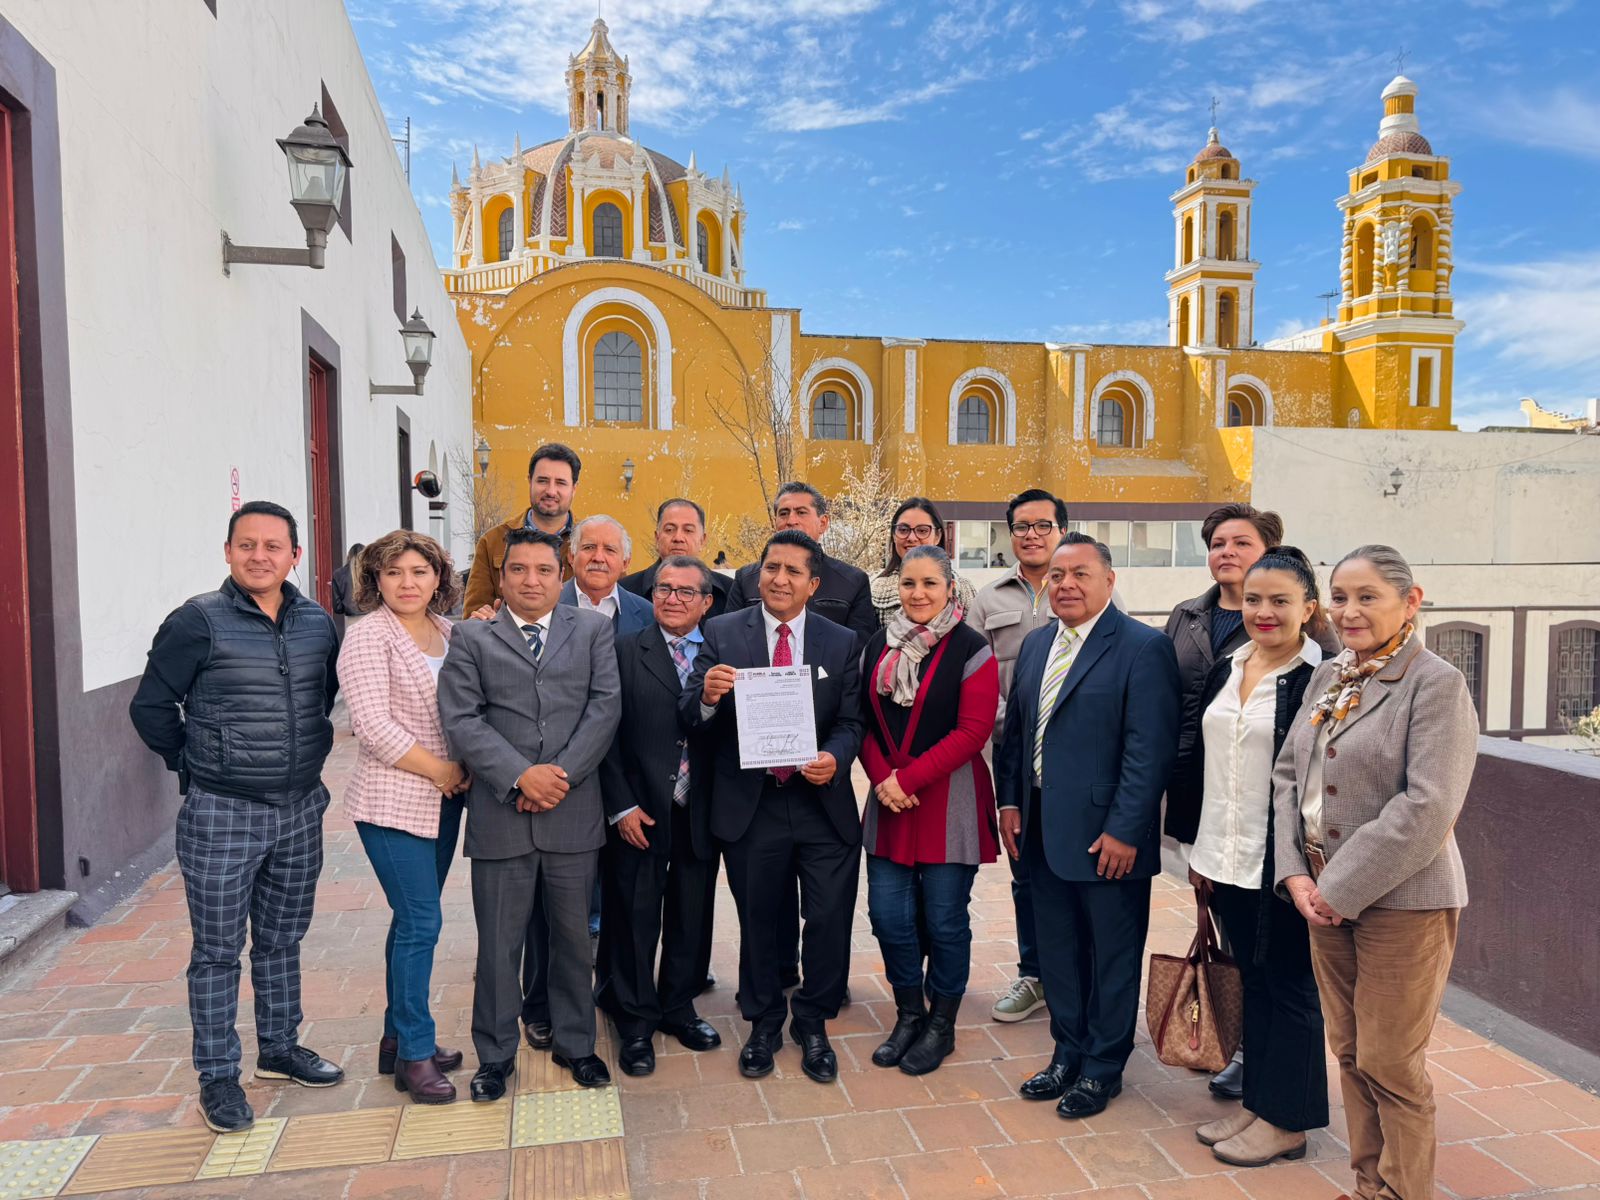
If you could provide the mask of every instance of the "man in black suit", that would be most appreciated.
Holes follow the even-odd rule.
[[[1052,556],[1044,582],[1056,620],[1028,634],[1018,656],[1000,742],[994,750],[1000,831],[1009,855],[1025,862],[1038,926],[1040,966],[1055,1048],[1050,1064],[1020,1086],[1025,1099],[1058,1100],[1057,1113],[1064,1118],[1095,1116],[1121,1091],[1123,1070],[1134,1044],[1144,943],[1148,929],[1152,878],[1160,869],[1160,801],[1176,755],[1180,686],[1175,652],[1163,632],[1123,615],[1112,602],[1115,579],[1108,548],[1083,533],[1067,533]]]
[[[872,605],[870,583],[864,570],[824,554],[817,589],[807,606],[807,610],[855,632],[860,650],[881,624]],[[787,482],[779,488],[772,512],[775,530],[798,530],[820,543],[830,523],[828,501],[817,488],[803,482]],[[797,884],[790,881],[787,900],[779,914],[779,935],[783,958],[781,969],[785,986],[793,986],[799,977],[799,909]],[[728,598],[728,612],[759,603],[759,563],[746,565],[736,573]],[[847,991],[843,1003],[850,1003]]]
[[[657,561],[647,568],[624,576],[620,582],[620,587],[648,601],[652,600],[658,570],[666,559],[676,556],[686,556],[701,560],[707,535],[705,510],[697,502],[683,497],[665,500],[658,508],[655,535]],[[704,619],[720,616],[726,609],[731,580],[718,571],[711,571],[713,593],[710,608]]]
[[[704,731],[691,735],[680,729],[676,705],[704,641],[699,625],[711,604],[713,572],[695,557],[668,555],[656,565],[652,599],[654,618],[650,626],[618,639],[617,656],[622,693],[622,720],[601,771],[602,791],[610,827],[602,860],[604,922],[599,946],[597,1000],[616,1022],[621,1041],[618,1060],[625,1074],[640,1076],[652,1073],[655,1063],[652,1035],[658,1028],[695,1052],[720,1046],[720,1035],[694,1011],[710,959],[717,858],[710,831],[711,745]]]
[[[852,923],[860,863],[861,827],[848,774],[861,742],[859,653],[855,634],[806,609],[819,586],[824,557],[819,544],[799,530],[785,530],[769,539],[759,566],[760,603],[732,611],[706,624],[705,643],[678,704],[683,728],[690,733],[709,728],[714,741],[711,829],[722,851],[741,923],[740,1009],[753,1030],[739,1057],[741,1074],[756,1079],[772,1072],[786,1013],[792,1013],[791,1033],[802,1050],[802,1070],[818,1083],[836,1080],[837,1064],[824,1023],[837,1015],[849,973]],[[818,757],[795,767],[741,769],[735,703],[730,697],[739,668],[791,665],[810,667]],[[806,920],[802,952],[803,976],[791,1000],[785,998],[780,973],[784,953],[777,927],[791,873],[798,873]]]

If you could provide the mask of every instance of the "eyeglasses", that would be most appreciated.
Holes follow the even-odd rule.
[[[665,599],[669,597],[674,597],[684,604],[692,603],[699,597],[709,593],[696,588],[688,587],[674,588],[665,584],[656,584],[652,592],[657,599]]]
[[[903,537],[909,537],[914,536],[924,539],[931,537],[934,532],[934,526],[930,524],[911,525],[906,523],[895,524],[893,531],[896,536]]]
[[[1019,522],[1010,526],[1010,531],[1014,536],[1022,537],[1031,531],[1041,536],[1046,536],[1060,527],[1052,520],[1041,520],[1030,523],[1026,522]]]

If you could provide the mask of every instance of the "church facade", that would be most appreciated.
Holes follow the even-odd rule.
[[[579,509],[616,515],[646,547],[656,504],[672,494],[700,498],[714,519],[760,512],[763,494],[751,446],[770,451],[776,425],[792,447],[793,473],[830,492],[876,456],[897,495],[929,495],[963,528],[962,563],[986,566],[1004,542],[998,523],[1009,495],[1041,485],[1068,499],[1074,517],[1123,537],[1123,562],[1181,565],[1192,523],[1217,503],[1249,497],[1254,429],[1269,426],[1450,430],[1452,347],[1461,325],[1451,313],[1450,244],[1456,183],[1417,126],[1414,82],[1399,76],[1385,89],[1379,137],[1340,199],[1341,293],[1337,321],[1266,346],[1254,338],[1253,184],[1213,129],[1173,196],[1174,267],[1167,273],[1170,339],[1164,347],[830,335],[805,331],[798,309],[774,306],[745,279],[746,214],[738,188],[641,145],[630,136],[630,67],[597,19],[587,45],[568,61],[569,126],[563,137],[473,167],[452,185],[453,261],[443,273],[472,353],[473,409],[508,507],[521,505],[527,451],[546,439],[571,443],[585,459]]]

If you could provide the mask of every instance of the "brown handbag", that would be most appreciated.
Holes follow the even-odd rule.
[[[1220,951],[1205,895],[1196,890],[1197,931],[1186,956],[1152,954],[1149,961],[1146,1012],[1148,1028],[1159,1060],[1164,1064],[1217,1073],[1227,1066],[1241,1042],[1243,1015],[1242,977],[1235,961]]]

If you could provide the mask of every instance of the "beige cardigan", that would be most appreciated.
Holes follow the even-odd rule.
[[[1359,705],[1332,732],[1325,751],[1322,818],[1327,865],[1317,884],[1324,898],[1343,917],[1356,919],[1369,907],[1422,910],[1465,907],[1468,898],[1465,875],[1453,832],[1475,768],[1479,722],[1462,673],[1424,647],[1420,629],[1390,663],[1364,686]],[[1273,783],[1276,830],[1276,885],[1281,894],[1286,877],[1310,874],[1304,853],[1301,796],[1318,730],[1309,721],[1312,704],[1324,694],[1334,675],[1335,665],[1325,661],[1312,676],[1302,708],[1275,765]]]

